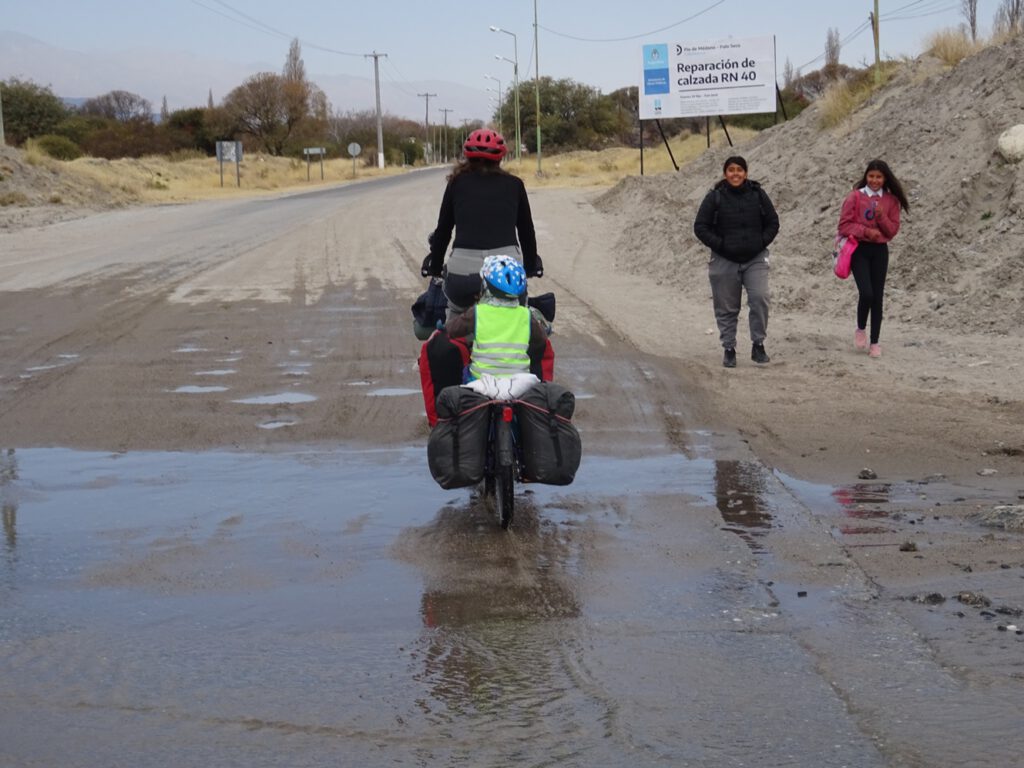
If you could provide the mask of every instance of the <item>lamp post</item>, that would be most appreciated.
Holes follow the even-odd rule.
[[[485,73],[484,77],[496,82],[498,87],[496,92],[498,97],[498,132],[502,134],[502,120],[501,109],[503,101],[503,93],[500,79]],[[488,91],[494,92],[494,89],[488,88]]]
[[[538,175],[542,175],[541,151],[540,98],[540,91],[539,87],[540,81],[538,40],[539,30],[537,12],[537,0],[534,0],[534,33],[535,39],[534,44],[535,66],[535,99],[536,121],[536,141],[537,163],[537,171]]]
[[[514,60],[512,61],[514,68],[514,84],[515,92],[514,111],[516,135],[516,157],[517,161],[521,160],[520,112],[518,66],[517,38],[515,34],[507,30],[494,26],[490,26],[491,31],[507,34],[513,37],[514,45]],[[507,58],[495,55],[497,58],[509,61]]]

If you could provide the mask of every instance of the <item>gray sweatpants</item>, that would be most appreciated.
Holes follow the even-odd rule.
[[[709,266],[709,277],[712,291],[714,312],[723,349],[735,348],[739,312],[742,304],[742,290],[746,289],[751,342],[762,343],[766,337],[769,308],[769,254],[767,248],[747,263],[735,263],[713,252]]]

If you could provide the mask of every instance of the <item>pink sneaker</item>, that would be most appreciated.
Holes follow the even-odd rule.
[[[869,356],[873,358],[877,358],[881,357],[881,348],[879,344],[871,344],[869,351]]]
[[[856,329],[854,338],[855,348],[862,350],[868,348],[868,339],[865,329]]]

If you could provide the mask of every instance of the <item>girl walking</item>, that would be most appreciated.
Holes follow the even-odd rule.
[[[853,237],[858,243],[852,257],[851,268],[859,293],[854,341],[856,349],[868,349],[870,356],[876,358],[882,355],[879,341],[883,312],[883,297],[889,261],[888,242],[894,238],[900,227],[900,209],[909,212],[909,203],[901,185],[885,161],[876,159],[869,162],[863,175],[843,203],[837,233],[843,237]],[[870,338],[867,332],[870,317]]]

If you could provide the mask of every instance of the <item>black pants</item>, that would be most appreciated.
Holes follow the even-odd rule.
[[[863,329],[867,327],[867,322],[870,314],[870,344],[878,344],[883,315],[883,298],[889,259],[888,245],[884,243],[873,243],[861,241],[853,253],[851,268],[859,293],[857,308],[857,327]]]

